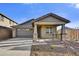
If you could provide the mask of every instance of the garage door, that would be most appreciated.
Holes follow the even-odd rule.
[[[31,38],[32,38],[33,34],[32,36],[33,32],[33,31],[29,29],[17,29],[16,36],[22,38],[20,37],[24,38],[22,37]]]

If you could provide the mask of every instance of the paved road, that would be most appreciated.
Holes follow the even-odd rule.
[[[32,42],[32,38],[13,38],[5,41],[0,42],[0,56],[9,56],[7,55],[12,56],[29,56],[31,52],[31,48],[33,40]]]

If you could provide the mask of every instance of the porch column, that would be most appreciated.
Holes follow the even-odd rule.
[[[12,36],[13,38],[16,37],[16,29],[14,27],[12,30]]]
[[[37,27],[37,24],[34,24],[34,32],[33,37],[34,39],[38,39]]]
[[[65,39],[65,25],[62,25],[61,30],[61,41]]]

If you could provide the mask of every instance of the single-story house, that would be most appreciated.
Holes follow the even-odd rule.
[[[61,26],[62,29],[61,30],[61,41],[64,35],[62,35],[64,32],[65,23],[66,24],[70,22],[70,21],[64,18],[52,13],[48,13],[48,14],[42,16],[36,19],[32,19],[25,22],[21,24],[14,26],[12,26],[13,30],[13,37],[20,37],[33,38],[34,40],[39,39],[52,39],[56,38],[57,30],[57,26]]]

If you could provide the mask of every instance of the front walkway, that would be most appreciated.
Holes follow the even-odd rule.
[[[30,56],[32,43],[32,38],[14,38],[4,41],[0,42],[0,56]]]

